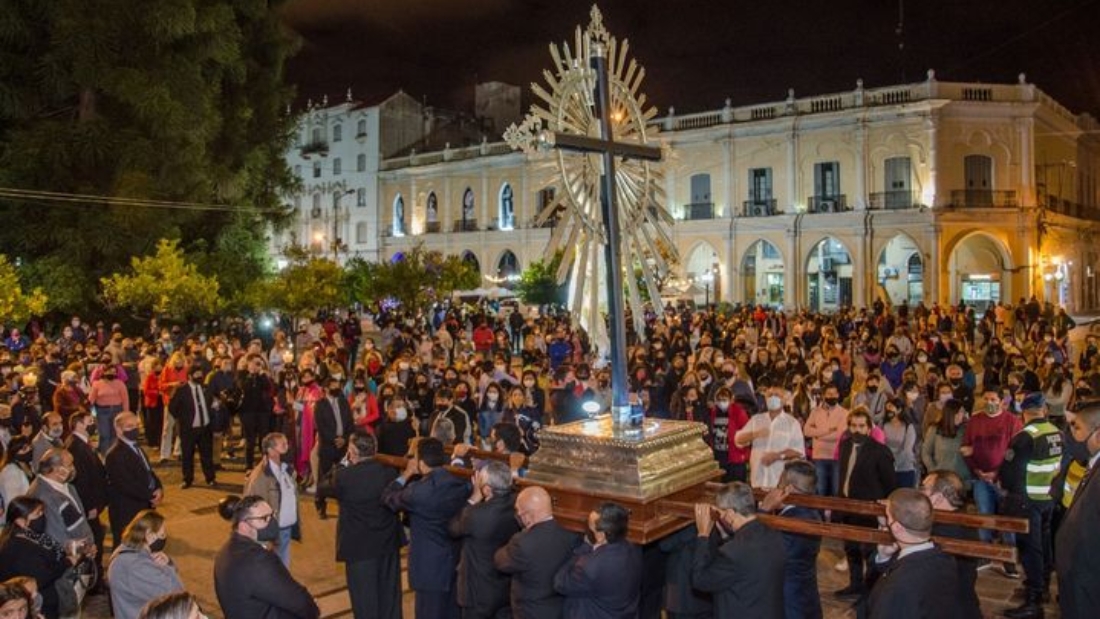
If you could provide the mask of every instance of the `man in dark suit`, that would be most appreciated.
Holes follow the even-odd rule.
[[[937,470],[929,473],[922,482],[921,491],[929,498],[934,510],[959,511],[965,507],[965,486],[956,472],[948,470]],[[977,576],[978,559],[961,556],[955,556],[958,590],[954,615],[959,619],[982,619],[980,604],[975,587]],[[978,529],[970,528],[955,524],[935,523],[932,532],[934,537],[944,537],[972,541],[980,541]]]
[[[106,455],[105,464],[108,480],[108,514],[115,546],[119,545],[123,531],[137,513],[145,509],[155,508],[163,500],[163,486],[137,442],[139,438],[137,416],[127,411],[115,416],[114,427],[117,439]]]
[[[366,430],[356,429],[350,438],[347,453],[349,466],[337,468],[330,477],[318,486],[318,495],[338,500],[340,506],[336,536],[336,560],[344,562],[347,584],[355,619],[400,619],[402,615],[400,552],[402,530],[397,515],[382,502],[383,491],[397,478],[397,471],[374,460],[376,441]]]
[[[692,567],[692,582],[696,590],[713,593],[714,617],[751,617],[763,619],[780,618],[784,617],[784,602],[783,598],[785,551],[782,535],[757,520],[756,503],[751,486],[742,482],[730,482],[716,494],[715,504],[697,504],[695,509],[698,534]],[[735,533],[717,545],[711,535],[715,528],[715,518],[727,530]]]
[[[347,447],[347,440],[353,428],[353,419],[349,403],[341,388],[340,379],[330,378],[327,382],[326,396],[315,404],[314,418],[317,431],[317,437],[319,468],[317,479],[321,480],[326,478],[333,467],[343,456]],[[325,499],[319,495],[315,500],[315,506],[321,519],[327,518]]]
[[[507,464],[497,461],[487,461],[474,475],[474,486],[466,507],[450,524],[450,534],[461,541],[462,546],[458,570],[457,590],[458,604],[463,610],[463,619],[493,619],[499,610],[508,608],[509,600],[508,594],[510,581],[507,575],[497,570],[493,563],[493,554],[520,530],[514,514],[515,495],[512,489],[511,470]]]
[[[524,528],[494,554],[494,564],[498,570],[511,575],[510,599],[513,619],[561,619],[563,599],[554,589],[554,579],[559,567],[567,561],[579,540],[579,536],[563,528],[554,521],[551,497],[543,487],[531,486],[519,493],[516,502],[516,516]]]
[[[786,551],[786,561],[784,573],[784,589],[785,619],[821,619],[823,614],[818,587],[816,563],[820,551],[821,537],[784,532],[782,535]],[[820,523],[823,517],[817,509],[785,504],[786,497],[792,494],[813,495],[817,487],[817,472],[814,464],[806,460],[794,460],[785,464],[776,488],[771,491],[760,504],[761,511],[776,512],[782,516]]]
[[[930,501],[921,491],[910,488],[900,488],[890,494],[886,506],[887,526],[897,545],[879,547],[876,561],[893,560],[871,590],[869,609],[871,619],[906,619],[954,617],[957,609],[957,601],[952,593],[958,590],[955,560],[932,544],[933,509]]]
[[[71,433],[66,443],[66,448],[72,456],[76,472],[72,484],[76,489],[85,509],[85,516],[92,531],[96,547],[102,550],[105,537],[105,530],[100,516],[108,504],[108,482],[106,469],[100,455],[89,443],[89,434],[97,429],[95,417],[84,411],[79,411],[71,416],[69,421]],[[104,553],[100,552],[96,558],[98,568],[102,571],[102,558]]]
[[[211,413],[211,402],[202,383],[204,375],[200,368],[193,366],[189,372],[189,381],[176,390],[168,405],[169,414],[176,420],[180,435],[181,453],[181,462],[183,481],[181,489],[190,488],[194,480],[194,456],[197,448],[205,480],[208,486],[214,486],[216,482],[213,458],[213,433]]]
[[[624,507],[608,501],[589,514],[586,542],[576,547],[571,558],[559,568],[554,580],[555,589],[564,596],[563,617],[579,619],[632,619],[638,616],[642,571],[642,551],[627,540],[629,513]]]
[[[442,443],[435,439],[428,438],[418,441],[416,456],[410,460],[404,472],[388,486],[383,494],[383,500],[394,512],[403,511],[408,515],[410,526],[410,545],[408,557],[408,584],[415,592],[415,617],[454,619],[459,617],[455,588],[458,548],[448,531],[448,525],[464,505],[470,490],[467,482],[447,471],[444,466],[447,462]],[[416,481],[409,481],[415,474],[422,477]]]
[[[875,501],[886,498],[894,489],[896,482],[892,454],[889,449],[871,438],[872,419],[866,408],[858,407],[848,414],[848,437],[840,441],[839,467],[840,497],[862,500]],[[866,594],[865,575],[865,564],[874,549],[872,545],[846,541],[844,545],[849,571],[849,586],[834,593],[839,597],[858,596]],[[875,528],[879,527],[875,517],[852,515],[845,515],[841,521],[845,524]]]
[[[275,388],[270,378],[264,370],[262,357],[254,356],[248,359],[246,369],[238,378],[238,387],[241,393],[240,416],[243,436],[245,443],[245,462],[246,470],[251,470],[253,466],[253,454],[259,446],[260,440],[269,430],[273,413]]]
[[[1063,619],[1081,619],[1094,616],[1100,605],[1100,536],[1096,535],[1100,527],[1100,481],[1096,480],[1098,464],[1100,460],[1100,401],[1088,401],[1075,412],[1066,414],[1074,440],[1085,445],[1089,455],[1089,469],[1074,492],[1071,505],[1063,518],[1056,534],[1055,547],[1056,570],[1059,581],[1059,605]]]

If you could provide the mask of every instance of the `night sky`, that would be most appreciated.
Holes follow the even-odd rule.
[[[1100,118],[1100,0],[904,0],[904,53],[898,51],[899,1],[729,0],[603,0],[599,4],[612,35],[630,40],[632,54],[647,70],[643,90],[663,114],[671,104],[681,113],[721,108],[726,97],[736,105],[782,100],[790,87],[801,97],[854,89],[858,77],[868,88],[923,80],[928,68],[935,68],[938,80],[1013,83],[1020,72],[1074,112],[1089,112]],[[302,49],[289,66],[289,79],[297,85],[299,100],[341,100],[349,86],[357,98],[373,103],[400,89],[440,107],[472,111],[474,83],[497,80],[521,85],[527,98],[531,81],[542,81],[541,70],[550,66],[548,42],[572,41],[573,26],[588,23],[589,0],[291,0],[284,10],[285,21],[302,39]]]

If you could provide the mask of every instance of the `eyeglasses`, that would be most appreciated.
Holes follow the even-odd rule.
[[[258,516],[248,517],[245,519],[250,521],[254,520],[258,520],[266,523],[272,519],[274,514],[271,512],[264,515]]]

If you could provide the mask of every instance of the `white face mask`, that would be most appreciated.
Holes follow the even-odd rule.
[[[394,376],[391,376],[387,378],[387,382],[392,385],[396,385],[398,382],[398,377]]]
[[[496,393],[487,393],[486,396],[488,401],[494,403],[498,400],[499,395]]]
[[[730,405],[729,401],[717,401],[716,404],[717,408],[725,413],[727,411]]]
[[[778,396],[769,396],[766,400],[766,405],[769,410],[779,410],[782,406],[782,399]]]
[[[395,417],[396,421],[401,422],[406,420],[408,415],[407,411],[404,407],[400,407],[395,410]]]

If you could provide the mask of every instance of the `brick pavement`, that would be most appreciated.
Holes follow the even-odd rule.
[[[180,490],[181,475],[178,462],[157,467],[157,472],[166,486],[165,501],[159,510],[167,516],[168,536],[166,552],[177,562],[184,585],[199,598],[207,616],[221,617],[213,586],[213,558],[229,534],[229,525],[216,514],[217,502],[228,493],[241,493],[243,485],[243,464],[230,462],[226,471],[219,471],[217,488],[198,484],[187,490]],[[292,544],[292,574],[316,596],[324,618],[351,617],[342,564],[335,563],[335,516],[323,521],[318,519],[310,497],[306,496],[299,501],[304,542]],[[833,568],[843,554],[838,542],[826,541],[818,561],[819,584],[826,618],[847,619],[856,615],[846,604],[832,597],[831,592],[847,585],[847,575]],[[1006,578],[995,569],[979,572],[978,591],[986,617],[1000,616],[1001,611],[1018,603],[1012,599],[1013,591],[1023,581]],[[94,596],[89,599],[84,616],[88,619],[98,619],[110,617],[105,596]],[[413,618],[413,595],[406,585],[403,603],[406,617]],[[1046,617],[1059,617],[1056,606],[1048,605]],[[338,507],[330,501],[329,514],[338,513]]]

